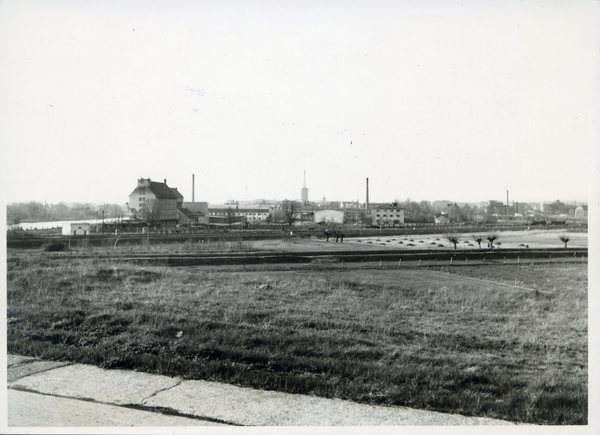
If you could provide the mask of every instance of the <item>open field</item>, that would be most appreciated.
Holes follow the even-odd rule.
[[[21,231],[9,232],[7,236],[7,246],[9,250],[32,249],[39,249],[48,243],[61,243],[70,250],[80,251],[128,253],[139,252],[170,252],[183,250],[196,252],[219,251],[246,249],[279,249],[301,251],[303,244],[329,250],[349,249],[336,247],[335,237],[331,237],[328,244],[325,239],[325,227],[311,229],[295,229],[292,236],[289,232],[252,230],[211,231],[207,232],[154,233],[149,235],[135,234],[93,234],[86,236],[70,236],[52,235]],[[549,227],[542,229],[533,227],[528,228],[465,226],[445,228],[433,227],[411,227],[375,229],[345,226],[337,231],[344,234],[344,246],[354,245],[358,250],[362,243],[370,245],[364,249],[411,249],[409,243],[413,243],[417,248],[436,249],[446,249],[452,245],[444,238],[448,233],[461,235],[461,242],[460,246],[461,250],[478,249],[476,241],[464,242],[474,234],[478,234],[484,237],[483,248],[486,244],[485,237],[495,235],[500,238],[498,248],[504,243],[510,248],[512,240],[515,247],[524,248],[528,245],[532,248],[539,247],[564,247],[558,236],[570,236],[569,247],[587,247],[587,226]],[[444,244],[445,248],[438,245]]]
[[[528,249],[551,248],[563,248],[564,244],[559,237],[567,237],[569,241],[567,247],[588,247],[588,234],[579,232],[540,230],[532,230],[530,231],[509,231],[484,233],[451,233],[459,236],[459,242],[456,249],[465,250],[479,250],[479,244],[473,239],[477,234],[482,238],[481,249],[487,249],[487,237],[491,235],[498,236],[493,245],[497,249]],[[362,237],[345,239],[344,243],[368,245],[371,250],[375,247],[401,249],[430,249],[437,250],[441,248],[453,248],[453,244],[449,242],[445,234],[422,235],[416,234],[411,236],[373,237]]]
[[[395,405],[542,424],[586,424],[587,418],[587,264],[485,265],[423,269],[361,270],[350,267],[332,270],[308,269],[296,271],[212,272],[202,268],[166,268],[71,258],[52,261],[42,254],[8,257],[8,350],[15,353],[94,364],[110,368],[128,368],[194,379],[205,379],[245,386],[389,405]]]
[[[422,234],[355,237],[345,237],[343,243],[336,243],[333,237],[328,243],[322,235],[288,237],[273,239],[244,239],[238,235],[225,235],[221,238],[191,240],[140,238],[126,242],[116,237],[97,240],[93,244],[90,239],[83,237],[62,241],[47,241],[46,245],[53,243],[63,246],[64,250],[77,254],[121,255],[142,254],[189,254],[234,253],[284,252],[291,253],[320,252],[363,252],[376,250],[381,252],[396,251],[400,252],[417,250],[433,252],[453,250],[453,244],[448,241],[444,233]],[[567,245],[569,249],[588,248],[588,232],[576,232],[563,229],[543,230],[488,232],[475,233],[483,238],[480,248],[472,233],[460,234],[456,252],[483,252],[487,250],[487,237],[493,235],[497,237],[494,243],[495,250],[521,250],[525,252],[537,249],[563,249],[565,244],[558,237],[566,237],[570,239]],[[26,250],[9,247],[9,252],[21,252]]]

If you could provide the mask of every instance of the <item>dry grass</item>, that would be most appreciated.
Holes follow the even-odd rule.
[[[423,270],[319,271],[222,273],[98,263],[90,260],[46,263],[43,259],[8,259],[8,349],[17,353],[96,364],[105,367],[124,367],[190,378],[220,381],[251,387],[347,399],[368,403],[398,405],[541,424],[585,424],[587,420],[587,265],[541,265],[519,276],[519,282],[529,276],[560,283],[551,294],[495,285],[491,276],[499,266],[460,267],[462,273],[489,281],[466,280],[455,275]]]

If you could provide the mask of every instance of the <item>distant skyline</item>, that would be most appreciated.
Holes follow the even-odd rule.
[[[452,200],[458,202],[505,201],[509,189],[511,202],[587,202],[598,178],[598,155],[600,12],[599,2],[527,1],[405,1],[161,2],[8,1],[0,4],[0,188],[3,203],[35,201],[125,204],[139,177],[166,182],[192,201],[192,173],[196,179],[195,200],[213,203],[259,199],[299,199],[305,170],[310,200],[365,201],[365,179],[369,177],[371,202]]]

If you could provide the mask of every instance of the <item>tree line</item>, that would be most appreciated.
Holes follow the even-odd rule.
[[[45,204],[35,201],[25,202],[14,203],[7,205],[7,224],[17,224],[27,221],[51,221],[66,220],[89,219],[114,218],[125,214],[126,210],[123,206],[116,204],[67,203],[49,204]]]

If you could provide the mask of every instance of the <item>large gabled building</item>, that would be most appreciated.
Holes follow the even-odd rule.
[[[169,188],[165,179],[164,183],[151,181],[150,177],[146,179],[142,178],[138,180],[138,185],[129,196],[128,208],[134,218],[145,221],[150,225],[176,225],[178,218],[178,203],[183,203],[183,196],[177,192],[177,188]]]

